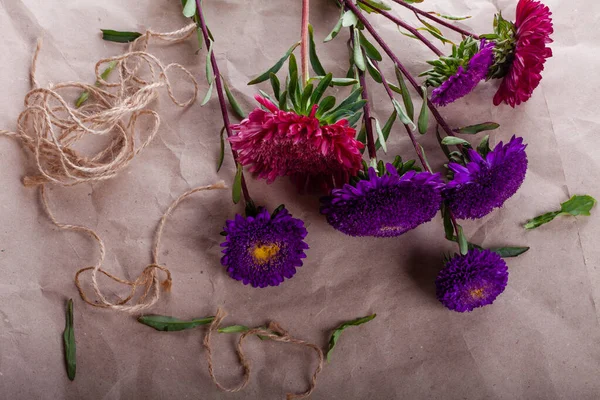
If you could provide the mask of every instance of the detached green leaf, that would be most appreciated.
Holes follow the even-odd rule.
[[[367,316],[350,321],[346,322],[342,324],[337,328],[336,328],[331,337],[329,343],[329,347],[326,355],[328,363],[331,359],[331,355],[343,331],[347,328],[353,326],[358,326],[366,323],[372,320],[376,317],[376,313],[371,315]]]
[[[117,65],[119,63],[116,61],[113,61],[109,62],[107,67],[100,75],[102,79],[106,81],[106,80]],[[89,98],[89,92],[85,91],[81,93],[81,94],[75,103],[76,108],[78,108],[82,106]],[[100,85],[99,81],[95,81],[95,86],[99,87]]]
[[[183,10],[183,15],[186,17],[191,18],[195,16],[196,12],[196,4],[195,0],[187,0],[185,3]]]
[[[224,133],[226,129],[225,126],[221,129],[220,134],[220,151],[218,163],[217,168],[217,172],[219,172],[222,166],[224,160],[225,148]]]
[[[578,215],[589,216],[591,210],[596,203],[596,200],[592,197],[588,195],[575,195],[565,202],[561,204],[561,209],[557,211],[546,213],[529,220],[524,226],[525,229],[534,229],[553,220],[556,217],[560,215],[571,215],[576,216]]]
[[[271,73],[276,74],[281,68],[285,62],[290,56],[293,52],[300,44],[299,42],[293,45],[277,63],[270,68],[265,72],[254,79],[247,84],[252,85],[263,82],[269,79]]]
[[[226,80],[222,79],[227,98],[232,108],[236,115],[242,119],[246,118],[246,114],[241,107],[230,90]]]
[[[354,65],[362,71],[366,71],[366,61],[363,53],[362,48],[359,42],[359,30],[354,27],[354,42],[353,55]]]
[[[308,30],[309,28],[309,56],[312,68],[316,74],[323,76],[327,74],[321,63],[318,57],[316,50],[316,46],[314,41],[314,37],[313,28],[309,23]]]
[[[234,179],[234,183],[232,189],[232,199],[234,203],[234,204],[238,204],[241,198],[242,187],[241,189],[242,184],[243,168],[241,164],[237,163],[237,167],[236,174]]]
[[[147,315],[138,317],[138,322],[153,328],[159,331],[180,331],[194,328],[203,325],[210,324],[214,319],[214,317],[207,317],[199,319],[195,319],[187,321],[168,316],[156,315]]]
[[[340,17],[336,23],[336,24],[333,29],[329,34],[324,40],[324,42],[326,42],[330,41],[336,37],[340,31],[342,27],[344,12],[343,7],[341,11]]]
[[[472,125],[456,129],[455,132],[463,134],[476,134],[483,131],[492,130],[498,129],[500,125],[494,122],[486,122],[480,124]]]
[[[386,142],[387,138],[386,138],[378,120],[376,118],[375,120],[376,130],[378,137],[378,145],[379,143],[383,150],[387,155],[387,149]]]
[[[492,248],[490,249],[491,251],[496,253],[502,257],[502,258],[515,257],[516,257],[526,252],[531,248],[529,247],[503,247],[499,248]]]
[[[464,139],[452,136],[445,136],[441,141],[442,144],[447,146],[452,145],[459,145],[470,146],[470,143]]]
[[[231,326],[223,327],[218,329],[219,334],[220,333],[242,333],[247,331],[251,329],[250,328],[246,326],[240,325],[233,325]]]
[[[127,43],[131,42],[135,40],[143,34],[138,32],[120,31],[104,29],[101,29],[102,33],[102,39],[108,41],[116,42],[121,43]]]
[[[74,328],[73,307],[73,300],[70,298],[67,304],[65,329],[63,335],[66,367],[69,380],[74,381],[76,374],[76,348]]]
[[[426,87],[422,85],[421,89],[423,93],[423,100],[421,109],[418,121],[418,130],[420,134],[424,134],[427,132],[429,119],[429,110],[427,102],[428,96]]]

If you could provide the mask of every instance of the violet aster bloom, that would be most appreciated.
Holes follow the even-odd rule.
[[[471,311],[475,308],[491,304],[505,289],[508,279],[508,268],[503,259],[497,254],[489,250],[472,249],[465,255],[456,255],[446,263],[445,267],[441,270],[435,282],[437,299],[448,309],[459,312]]]
[[[476,219],[485,216],[495,208],[501,207],[505,201],[515,194],[524,180],[526,174],[528,162],[523,139],[513,136],[506,145],[501,142],[483,158],[477,151],[469,149],[468,154],[470,161],[465,166],[452,162],[447,167],[454,172],[454,178],[446,186],[444,190],[444,197],[450,209],[457,218],[464,219]]]
[[[495,43],[482,40],[480,44],[480,49],[469,61],[466,69],[459,65],[456,73],[450,77],[438,87],[432,91],[431,100],[435,105],[441,106],[445,106],[470,93],[477,85],[482,80],[486,77],[488,71],[494,60],[493,49]]]
[[[322,203],[321,213],[325,215],[329,224],[339,231],[352,236],[364,236],[389,237],[398,236],[432,219],[440,208],[442,199],[441,194],[443,183],[439,174],[433,174],[426,172],[409,171],[400,176],[392,164],[386,164],[387,173],[380,177],[374,169],[370,168],[368,172],[369,180],[361,180],[354,186],[347,184],[341,189],[334,189],[330,195],[321,199]]]
[[[303,265],[302,259],[306,258],[305,251],[309,247],[303,240],[307,234],[303,221],[292,217],[287,209],[283,208],[273,216],[264,208],[260,208],[257,215],[245,217],[238,214],[233,220],[228,220],[224,229],[226,241],[220,245],[225,248],[221,263],[226,267],[229,274],[232,278],[257,287],[277,286],[287,278],[292,278],[296,272],[296,268]]]

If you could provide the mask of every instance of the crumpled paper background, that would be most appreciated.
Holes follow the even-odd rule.
[[[597,150],[598,119],[593,66],[598,63],[598,2],[547,1],[554,14],[554,57],[548,61],[543,81],[531,100],[515,110],[492,106],[493,84],[482,85],[468,97],[441,111],[454,127],[491,120],[501,123],[501,129],[491,134],[493,144],[517,134],[526,137],[530,166],[523,188],[502,209],[479,221],[463,223],[472,240],[484,246],[530,245],[530,252],[509,261],[509,286],[493,305],[464,315],[448,311],[435,300],[433,281],[442,264],[442,252],[451,250],[438,219],[396,239],[355,239],[333,231],[319,215],[317,198],[297,195],[288,181],[270,185],[250,179],[250,189],[256,201],[272,208],[283,202],[308,225],[310,254],[295,278],[275,288],[257,290],[230,279],[220,265],[220,231],[224,221],[242,209],[231,205],[229,190],[198,194],[182,203],[167,225],[160,258],[174,273],[174,289],[151,312],[187,318],[213,315],[219,305],[230,312],[225,324],[261,325],[275,319],[295,336],[325,346],[332,329],[342,321],[377,312],[375,321],[346,331],[319,379],[314,399],[597,399],[600,395],[600,335],[597,304],[600,300],[600,248],[594,242],[600,233],[596,214],[589,218],[562,218],[529,233],[520,224],[537,214],[554,209],[571,195],[588,193],[599,197],[600,159]],[[87,236],[57,230],[42,211],[37,191],[22,186],[21,177],[33,171],[31,159],[15,141],[0,137],[0,393],[2,398],[129,399],[135,398],[280,399],[288,391],[303,391],[316,363],[313,353],[290,345],[249,340],[246,348],[253,365],[252,382],[241,394],[221,393],[210,381],[201,344],[204,329],[164,334],[138,324],[133,316],[92,308],[80,300],[72,280],[76,269],[94,264],[99,249]],[[161,99],[156,107],[164,118],[159,136],[117,179],[73,188],[50,187],[50,200],[59,220],[94,228],[108,244],[107,270],[134,279],[149,262],[152,237],[161,214],[178,195],[193,186],[232,180],[234,168],[228,151],[223,169],[216,174],[221,122],[216,96],[209,104],[182,110]],[[71,80],[93,82],[93,67],[97,59],[121,53],[126,47],[100,40],[99,29],[172,31],[186,25],[179,0],[134,1],[130,0],[78,1],[0,0],[0,25],[3,29],[0,121],[3,128],[14,129],[29,85],[28,72],[36,38],[45,38],[37,74],[41,84]],[[299,36],[300,1],[238,0],[204,1],[208,22],[216,39],[215,50],[222,72],[245,109],[250,111],[256,89],[245,83],[274,63]],[[330,44],[320,44],[340,15],[332,0],[312,0],[311,16],[323,64],[337,76],[345,75],[347,31]],[[493,13],[501,9],[506,18],[514,19],[515,0],[427,0],[421,7],[453,15],[473,15],[472,19],[458,25],[489,33]],[[421,72],[432,55],[422,44],[403,36],[378,16],[369,16],[414,73]],[[164,62],[179,62],[194,71],[205,92],[204,57],[193,38],[181,45],[150,47]],[[62,347],[65,300],[75,298],[75,323],[78,348],[78,375],[73,383],[66,379]],[[226,384],[235,385],[242,375],[233,350],[234,335],[219,335],[215,341],[216,374]],[[387,160],[395,154],[413,158],[412,150],[401,129],[393,129]],[[441,167],[441,157],[432,132],[419,138],[435,167]],[[373,88],[376,115],[384,121],[391,107],[379,88]],[[396,5],[393,12],[413,22],[414,17]],[[391,62],[383,64],[392,78]]]

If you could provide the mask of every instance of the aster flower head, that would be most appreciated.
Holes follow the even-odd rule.
[[[489,78],[504,78],[494,98],[494,104],[498,105],[503,102],[513,107],[528,100],[541,81],[545,61],[552,56],[552,51],[547,45],[552,42],[550,36],[553,32],[553,25],[549,8],[541,2],[534,0],[519,0],[516,12],[516,20],[514,24],[503,19],[501,15],[497,15],[494,20],[495,34],[496,38],[495,61],[490,71]]]
[[[231,127],[238,133],[229,139],[234,150],[238,151],[240,164],[249,166],[249,170],[270,183],[280,176],[289,176],[296,184],[301,192],[305,189],[327,191],[336,186],[340,187],[361,169],[363,144],[355,139],[356,131],[347,117],[355,121],[364,103],[360,98],[361,90],[356,90],[336,108],[332,110],[335,100],[331,95],[318,104],[322,91],[319,87],[327,87],[332,78],[329,73],[315,89],[316,94],[310,97],[306,104],[298,104],[297,99],[290,110],[286,101],[280,102],[279,107],[265,97],[256,95],[256,100],[264,107],[253,110],[249,116],[240,123]],[[310,94],[312,90],[312,83],[302,92]],[[299,92],[298,85],[294,91]]]
[[[446,203],[455,216],[460,219],[475,219],[480,218],[488,214],[495,208],[501,207],[505,201],[515,194],[524,180],[526,174],[528,161],[525,151],[526,146],[521,138],[513,136],[506,145],[501,142],[492,150],[483,155],[472,149],[467,150],[469,161],[464,165],[451,161],[448,166],[455,176],[446,186],[443,193]]]
[[[231,278],[241,281],[245,284],[250,284],[255,287],[277,286],[286,279],[292,278],[296,272],[296,268],[303,265],[302,259],[306,257],[305,250],[310,247],[303,241],[307,234],[303,221],[292,217],[288,210],[282,206],[271,215],[265,208],[257,208],[255,215],[244,216],[237,214],[233,220],[228,220],[224,229],[225,240],[222,244],[224,255],[221,260]]]
[[[491,304],[505,289],[508,279],[508,268],[503,259],[497,254],[489,250],[471,249],[464,255],[456,255],[448,261],[435,280],[437,299],[448,309],[459,312],[469,312],[476,308]]]
[[[461,42],[459,46],[453,46],[453,51],[451,56],[442,58],[436,61],[428,62],[435,68],[422,74],[429,76],[426,81],[427,85],[436,87],[432,92],[431,101],[438,106],[444,106],[451,103],[473,91],[477,84],[486,77],[494,59],[493,53],[494,43],[484,39],[480,41],[479,45],[473,38],[469,37]]]
[[[321,213],[325,215],[329,224],[338,230],[348,235],[357,236],[391,237],[400,235],[432,219],[440,208],[442,199],[441,192],[443,183],[439,174],[432,174],[428,172],[418,172],[407,167],[408,163],[399,166],[388,163],[385,167],[385,172],[381,162],[379,175],[375,168],[369,168],[366,176],[353,185],[347,183],[342,189],[334,189],[330,195],[321,199],[322,203]]]

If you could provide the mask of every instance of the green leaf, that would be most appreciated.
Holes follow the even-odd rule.
[[[389,11],[390,9],[391,11],[391,7],[379,0],[361,0],[365,3],[368,4],[371,8]]]
[[[372,43],[371,44],[365,36],[364,36],[362,32],[358,31],[359,33],[359,37],[360,45],[364,48],[365,52],[369,58],[379,61],[382,61],[382,56]]]
[[[207,91],[207,92],[200,105],[203,106],[208,103],[212,95],[213,88],[214,84],[214,80],[213,82],[211,82]]]
[[[477,151],[484,157],[491,151],[491,149],[489,145],[489,135],[486,135],[477,147]]]
[[[456,129],[455,132],[463,134],[476,134],[483,131],[492,130],[498,129],[500,125],[494,122],[484,122],[486,123],[475,124],[477,125],[472,125]]]
[[[421,144],[417,143],[422,155],[425,162],[425,168],[430,171],[433,171],[429,163],[424,149]]]
[[[106,80],[117,65],[119,61],[113,61],[109,62],[107,67],[100,75],[103,80]],[[81,94],[75,103],[76,108],[78,108],[82,106],[89,98],[89,92],[85,91],[81,93]],[[95,86],[99,87],[101,82],[97,81],[96,80],[95,85]]]
[[[317,54],[314,39],[313,27],[309,24],[308,28],[309,30],[309,56],[312,68],[314,72],[318,75],[324,76],[327,74],[320,61]]]
[[[252,85],[263,82],[269,79],[271,73],[277,73],[296,48],[301,44],[298,42],[293,45],[285,54],[281,59],[277,61],[277,63],[270,68],[265,72],[249,82],[248,85]]]
[[[159,331],[180,331],[194,328],[203,325],[210,324],[214,319],[214,317],[208,317],[197,319],[187,321],[168,316],[156,315],[146,315],[138,317],[138,322],[153,328]]]
[[[490,251],[494,252],[501,256],[502,258],[515,257],[516,257],[526,252],[531,248],[529,247],[502,247],[500,248],[491,248]]]
[[[383,137],[386,142],[388,138],[394,123],[397,117],[397,112],[394,110],[386,122],[382,130]],[[376,144],[376,149],[379,149],[382,145],[379,141]]]
[[[353,31],[354,33],[354,39],[353,58],[354,64],[362,71],[366,71],[366,61],[361,47],[358,40],[359,36],[359,31],[355,27]]]
[[[442,207],[443,224],[444,226],[445,236],[447,240],[449,240],[454,241],[455,236],[454,235],[454,227],[451,218],[450,213],[447,206],[444,204]]]
[[[319,107],[316,114],[316,117],[319,118],[328,111],[332,109],[335,105],[337,99],[333,96],[327,96],[319,103]]]
[[[470,143],[464,139],[452,136],[445,136],[441,141],[442,144],[447,146],[452,145],[460,145],[469,146],[470,148]]]
[[[347,328],[353,326],[358,326],[366,323],[372,320],[376,317],[376,313],[371,315],[367,316],[350,321],[342,323],[339,327],[335,329],[329,341],[329,346],[326,355],[328,363],[331,359],[331,355],[343,331]]]
[[[242,119],[246,118],[246,114],[241,107],[230,90],[226,80],[222,79],[227,98],[232,108],[236,115]]]
[[[364,152],[364,150],[366,147],[366,128],[365,124],[363,122],[361,129],[358,134],[356,138],[356,140],[363,144],[365,146],[362,151]]]
[[[236,174],[234,179],[234,183],[232,189],[232,199],[234,203],[234,204],[238,204],[241,198],[242,187],[243,166],[239,163],[237,163],[237,167]]]
[[[401,89],[401,93],[406,110],[408,116],[411,120],[414,119],[414,106],[409,92],[404,79],[402,72],[395,66],[395,73]]]
[[[397,100],[393,99],[392,98],[392,103],[397,114],[402,123],[403,123],[410,126],[409,127],[413,130],[417,127],[415,125],[412,121],[406,112],[398,102]]]
[[[324,93],[327,89],[331,82],[333,78],[332,74],[330,73],[328,74],[327,74],[322,78],[312,94],[311,101],[312,104],[317,104],[321,99]]]
[[[421,89],[423,93],[423,100],[421,109],[418,121],[418,130],[420,134],[424,134],[427,132],[429,119],[429,111],[427,101],[428,97],[427,92],[427,88],[424,86],[422,86]]]
[[[301,103],[301,108],[306,111],[309,108],[311,96],[313,92],[313,84],[307,84],[304,89],[302,96]]]
[[[461,255],[466,255],[468,251],[468,242],[466,237],[464,234],[462,226],[458,225],[457,224],[458,240],[459,247]]]
[[[380,73],[377,69],[373,63],[370,58],[367,58],[367,64],[366,66],[369,73],[374,81],[378,83],[382,83],[382,78]]]
[[[219,172],[222,166],[224,159],[225,150],[225,146],[224,133],[226,129],[225,126],[221,129],[220,134],[220,151],[218,163],[217,168],[217,172]]]
[[[120,31],[104,29],[101,29],[102,35],[103,40],[121,43],[127,43],[131,42],[135,40],[143,34],[138,32]]]
[[[471,16],[457,17],[456,16],[444,15],[437,12],[430,12],[428,13],[433,14],[445,19],[457,21],[465,20],[471,18]]]
[[[223,327],[218,329],[219,334],[220,333],[242,333],[247,331],[251,329],[250,328],[246,326],[240,325],[233,325],[231,326]]]
[[[70,298],[67,304],[65,329],[63,335],[65,358],[68,380],[74,381],[76,374],[76,346],[74,329],[73,306],[73,300]]]
[[[571,199],[561,204],[561,209],[558,211],[549,212],[536,217],[528,221],[524,226],[525,229],[533,229],[538,227],[551,221],[556,217],[560,215],[570,215],[575,216],[580,215],[587,216],[591,215],[590,212],[596,203],[596,200],[592,197],[588,195],[574,195]]]
[[[330,41],[337,36],[341,29],[344,15],[344,9],[342,8],[341,12],[340,17],[336,23],[336,24],[333,29],[329,34],[324,40],[324,42],[326,42]]]
[[[287,90],[285,90],[280,96],[278,100],[279,100],[279,109],[284,110],[284,111],[287,110]]]
[[[385,154],[386,153],[387,154],[386,138],[383,132],[379,122],[376,118],[375,120],[376,130],[378,137],[378,142],[382,148]]]
[[[212,66],[211,58],[213,53],[213,41],[209,41],[209,46],[206,57],[205,69],[205,73],[207,80],[209,84],[213,82],[214,78],[214,72]]]
[[[362,113],[361,112],[357,112],[347,118],[348,125],[353,128],[355,127],[357,122],[361,119],[362,115]]]
[[[295,57],[292,53],[289,58],[289,64],[288,62],[289,70],[289,81],[287,89],[290,99],[295,107],[300,105],[300,87],[298,79],[298,69],[297,62]]]
[[[276,74],[272,73],[270,75],[270,81],[273,91],[274,96],[278,99],[280,98],[280,82]]]
[[[348,10],[343,14],[342,19],[342,26],[345,27],[355,26],[358,22],[358,20],[355,14],[350,10]]]
[[[331,84],[334,86],[348,86],[353,85],[358,83],[359,82],[355,79],[349,78],[333,78]]]
[[[186,17],[191,18],[195,16],[196,12],[196,4],[195,0],[187,0],[185,3],[183,10],[183,15]]]

